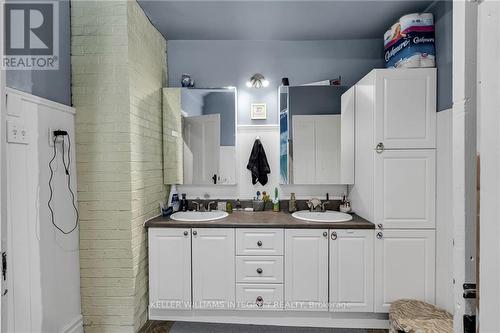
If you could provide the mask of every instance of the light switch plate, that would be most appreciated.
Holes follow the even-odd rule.
[[[17,121],[12,120],[8,120],[10,121],[7,121],[7,143],[26,144],[26,145],[29,143],[28,138],[28,132],[25,126],[21,123]]]

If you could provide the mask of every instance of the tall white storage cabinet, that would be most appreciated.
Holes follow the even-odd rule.
[[[355,183],[350,193],[354,209],[357,214],[375,223],[377,227],[375,245],[374,307],[376,312],[387,312],[392,301],[406,297],[424,300],[433,303],[435,298],[435,228],[436,178],[436,69],[377,69],[372,71],[355,85]],[[407,276],[408,272],[413,273],[411,278]]]

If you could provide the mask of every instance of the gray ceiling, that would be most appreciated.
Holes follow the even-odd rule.
[[[138,0],[151,21],[168,40],[321,40],[344,39],[381,38],[385,32],[401,15],[425,10],[433,1],[418,0],[414,1],[360,1],[356,0],[346,1],[258,1],[202,1]]]

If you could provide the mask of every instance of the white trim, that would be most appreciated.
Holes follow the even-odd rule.
[[[82,315],[78,315],[69,322],[69,323],[62,327],[60,333],[82,333],[84,332],[83,327],[83,317]]]
[[[208,311],[192,310],[188,311],[178,310],[153,310],[149,309],[149,320],[187,321],[192,322],[219,323],[284,326],[305,327],[344,328],[379,329],[389,329],[389,324],[387,314],[373,313],[342,313],[310,312],[300,313],[302,312],[244,310],[222,311],[217,310],[213,311]]]
[[[6,71],[0,68],[0,253],[5,250],[7,245],[1,232],[6,230],[7,216],[7,212],[6,195],[7,191],[6,172],[6,136],[4,132],[6,121],[6,116],[7,112],[6,107],[6,93],[5,89],[6,85]],[[0,332],[4,332],[7,320],[7,297],[1,297],[0,304]],[[4,26],[3,22],[4,14],[4,0],[0,0],[0,16],[2,19],[0,25],[0,56],[3,56],[4,52]],[[0,285],[0,291],[2,295],[6,286],[2,278]]]
[[[463,332],[463,314],[475,314],[474,301],[463,299],[463,283],[468,282],[475,282],[475,260],[470,260],[469,257],[475,258],[476,194],[476,126],[477,50],[477,12],[478,2],[472,1],[454,0],[453,5],[453,126],[452,130],[453,142],[453,171],[453,203],[454,237],[453,264],[455,309],[454,314],[454,332]]]
[[[273,124],[268,124],[266,125],[238,125],[237,128],[238,131],[272,131],[278,129],[279,131],[279,125]]]
[[[478,51],[478,70],[479,74],[478,95],[479,104],[478,113],[478,130],[480,145],[479,149],[481,158],[480,175],[480,233],[479,312],[478,320],[480,332],[496,332],[500,326],[500,269],[500,225],[498,221],[498,215],[500,203],[500,176],[498,171],[500,167],[500,134],[498,130],[500,126],[500,116],[498,109],[500,98],[498,92],[500,88],[500,62],[497,55],[500,50],[498,39],[498,32],[500,28],[500,2],[487,0],[479,4]]]
[[[76,114],[76,109],[72,107],[56,102],[37,96],[15,89],[6,87],[6,94],[15,94],[21,97],[21,99],[51,108],[59,111],[66,112],[72,114]]]

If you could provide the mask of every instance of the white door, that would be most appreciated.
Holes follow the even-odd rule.
[[[376,224],[382,224],[384,228],[435,228],[436,176],[436,163],[435,150],[428,150],[386,150],[381,153],[374,152],[375,156],[374,191],[374,215]]]
[[[154,310],[156,306],[159,309],[191,309],[191,240],[190,229],[186,228],[149,228],[148,232],[149,244],[149,287],[150,309]]]
[[[341,115],[338,114],[334,115],[297,115],[292,117],[293,137],[293,166],[294,184],[336,184],[340,183],[341,135]]]
[[[285,229],[285,306],[287,310],[310,311],[328,311],[328,229]]]
[[[375,312],[388,312],[392,301],[403,298],[409,298],[434,303],[435,299],[435,230],[385,230],[376,232],[375,247],[375,294]]]
[[[189,180],[193,184],[214,184],[213,176],[219,174],[220,148],[220,114],[188,117],[183,117],[183,136],[185,143],[184,150],[184,154],[188,156],[188,162],[184,166],[184,184],[189,184]]]
[[[359,230],[339,229],[330,231],[330,311],[337,312],[373,312],[373,272],[374,250],[373,246],[374,234],[374,230]]]
[[[229,228],[197,228],[192,230],[192,248],[193,254],[192,259],[193,281],[193,306],[197,309],[202,309],[213,310],[234,308],[235,303],[235,229]]]
[[[392,70],[376,70],[375,127],[375,144],[382,143],[386,149],[397,148],[407,149],[412,148],[435,148],[436,140],[436,69],[404,69]]]

